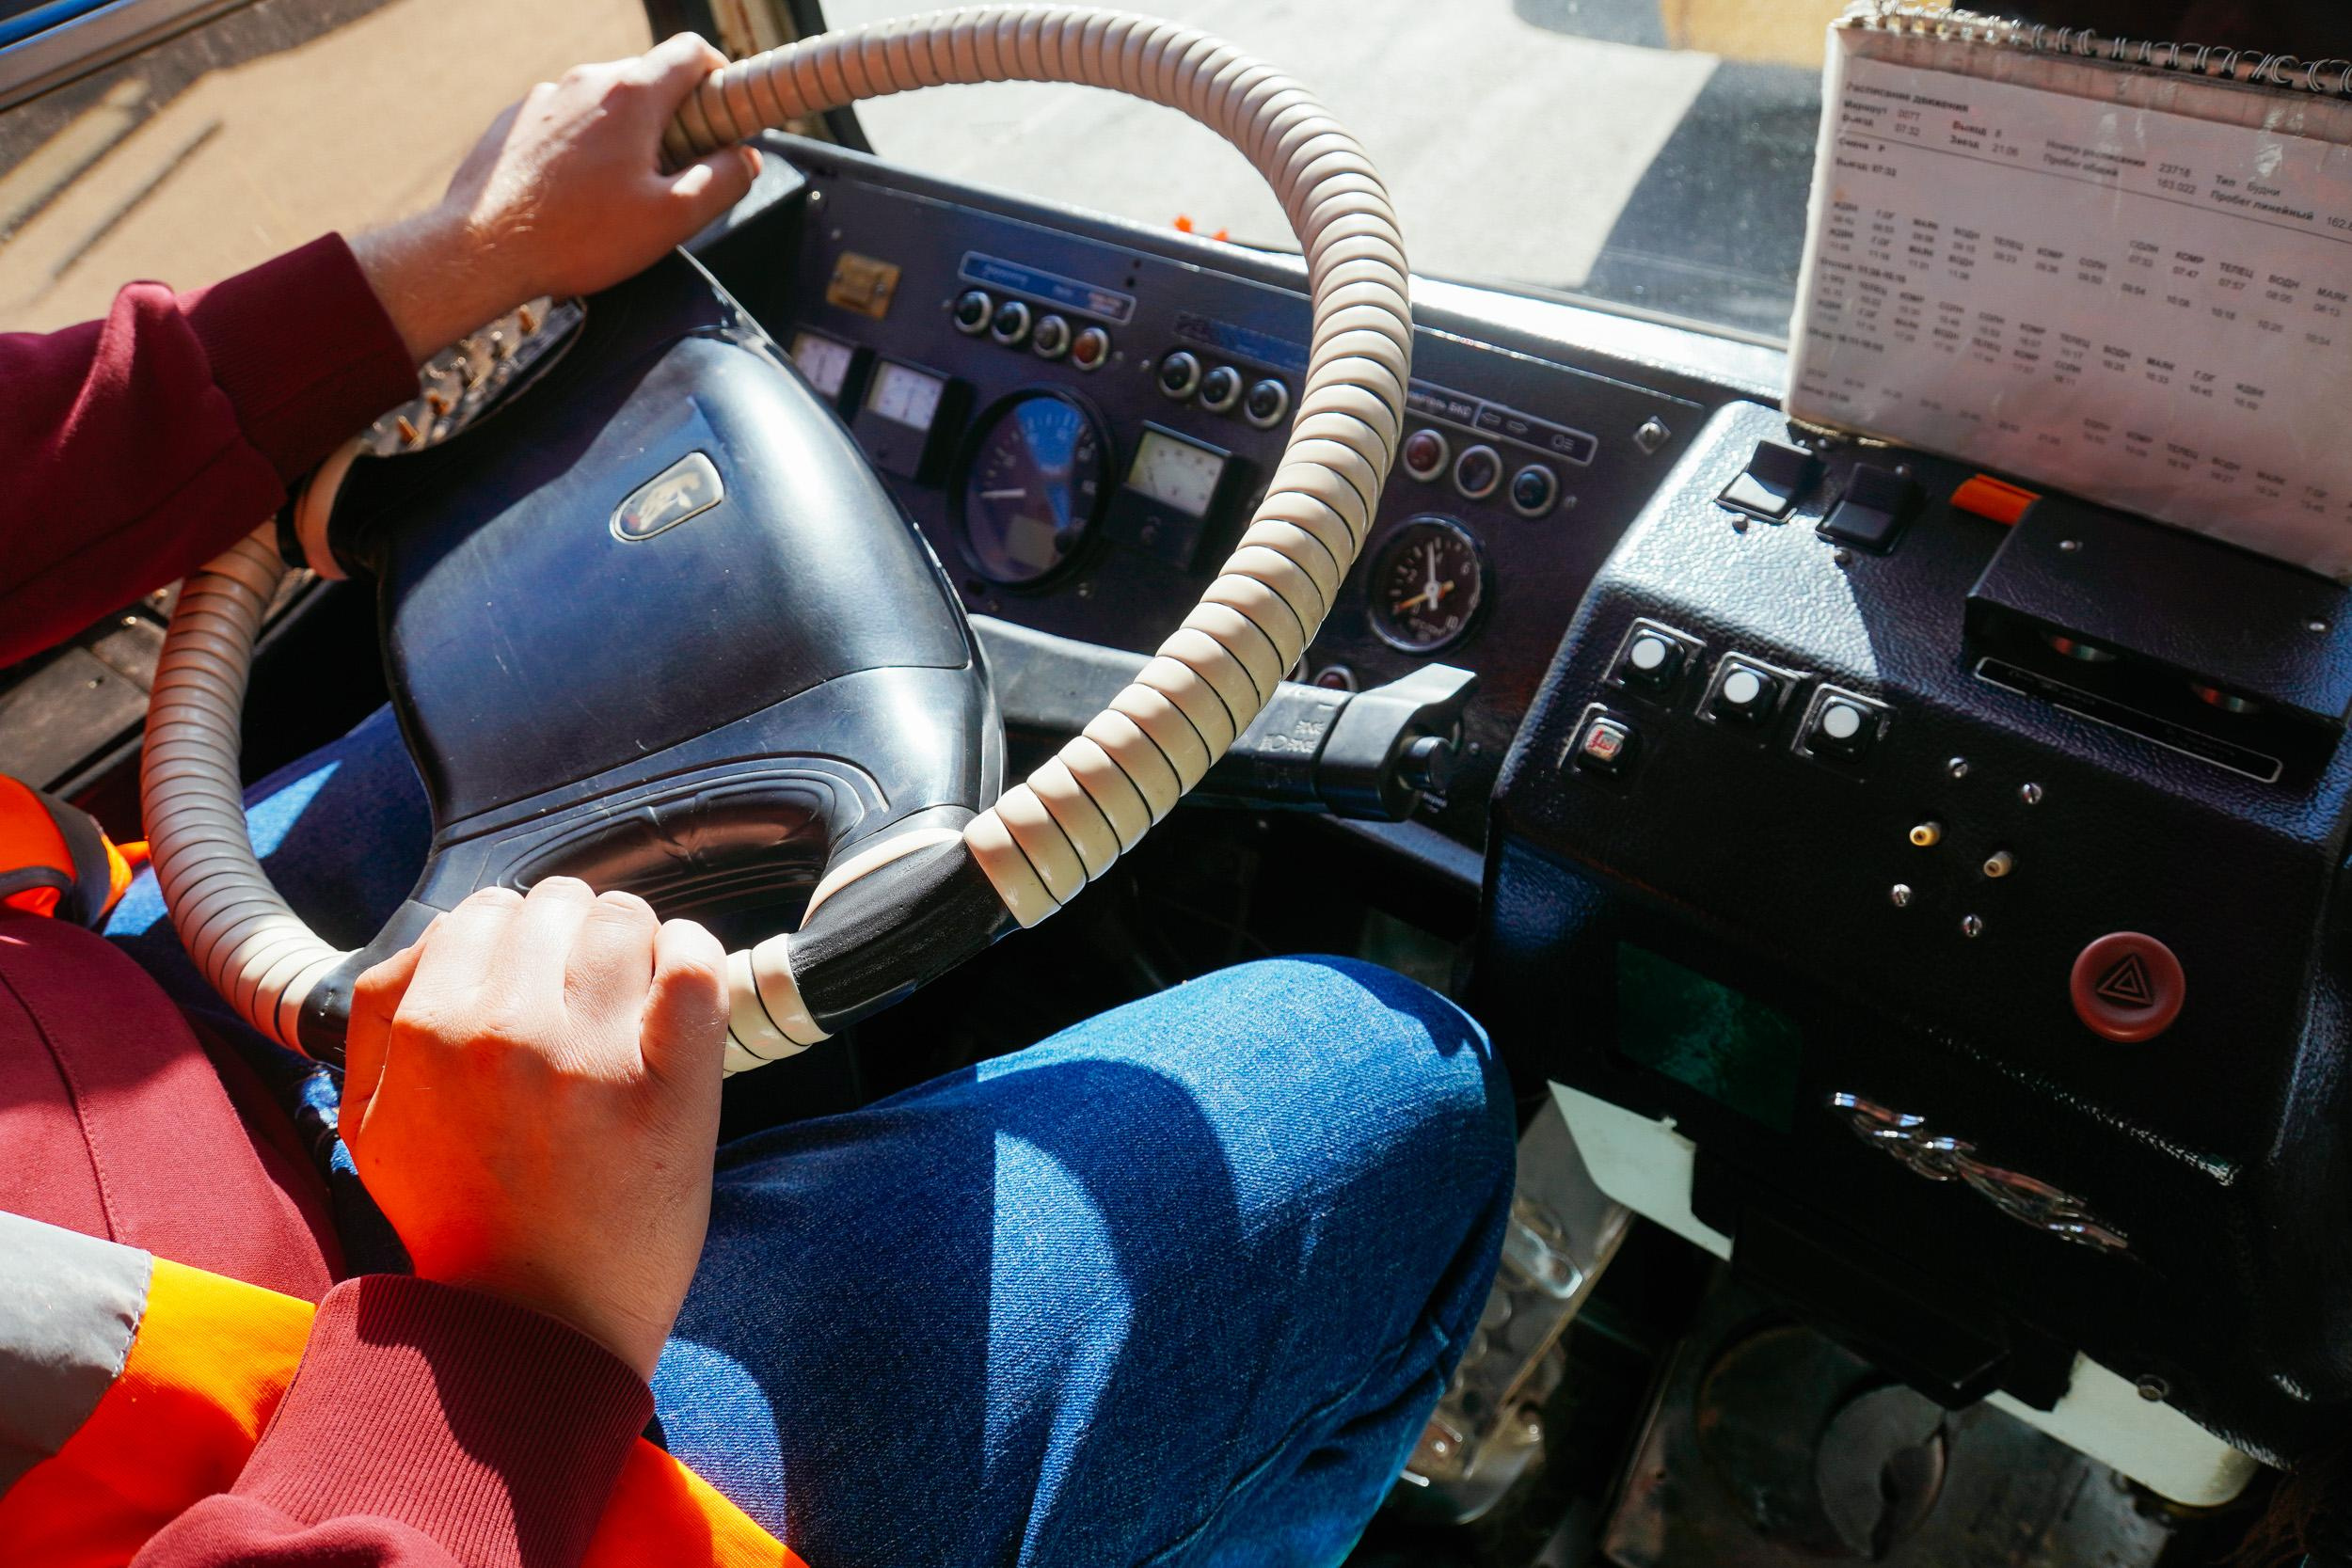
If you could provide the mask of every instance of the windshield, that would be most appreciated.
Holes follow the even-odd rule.
[[[1148,9],[1215,33],[1301,76],[1365,143],[1396,198],[1414,270],[1426,275],[1583,295],[1781,340],[1794,295],[1819,112],[1823,32],[1841,0],[1154,0]],[[877,152],[931,173],[1260,245],[1293,246],[1280,211],[1254,172],[1213,134],[1151,104],[1057,87],[1011,84],[908,94],[858,106]],[[830,24],[854,25],[922,8],[912,0],[824,0]]]
[[[186,289],[234,274],[331,229],[350,233],[415,210],[437,195],[485,124],[532,84],[581,60],[617,57],[645,48],[652,32],[640,0],[265,0],[235,8],[46,93],[0,111],[0,330],[49,330],[105,314],[116,291],[131,278],[157,278]],[[0,0],[0,22],[21,8]]]

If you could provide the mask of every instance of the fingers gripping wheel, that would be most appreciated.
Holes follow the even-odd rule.
[[[1169,811],[1248,724],[1314,634],[1363,542],[1400,434],[1412,344],[1406,264],[1386,193],[1361,148],[1300,85],[1200,31],[1162,22],[1079,7],[972,7],[820,36],[730,65],[707,78],[683,103],[663,142],[674,164],[823,110],[922,87],[1017,80],[1102,87],[1181,110],[1224,136],[1266,177],[1295,230],[1307,265],[1313,316],[1309,370],[1287,448],[1251,525],[1194,612],[1078,739],[961,828],[905,833],[831,867],[800,929],[731,955],[731,1071],[803,1049],[963,961],[1015,926],[1033,926],[1069,902]],[[143,782],[159,875],[182,936],[214,982],[260,1029],[292,1044],[308,993],[346,960],[287,911],[254,863],[236,801],[235,731],[252,630],[278,564],[259,536],[190,580],[157,684]]]

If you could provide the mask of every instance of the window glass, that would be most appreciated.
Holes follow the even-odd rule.
[[[574,63],[636,54],[649,43],[649,26],[640,0],[259,0],[0,115],[0,330],[48,329],[103,314],[121,283],[146,277],[191,288],[237,272],[328,230],[353,231],[418,209],[437,196],[464,153],[501,107]]]
[[[1410,258],[1423,274],[1588,295],[1781,338],[1793,298],[1818,121],[1824,30],[1845,0],[1153,0],[1148,10],[1209,30],[1299,75],[1365,143],[1397,198]],[[858,106],[878,152],[931,172],[1160,225],[1179,221],[1251,245],[1292,245],[1281,213],[1255,174],[1214,135],[1150,103],[1051,86],[1011,84],[923,91]],[[836,28],[924,8],[918,0],[825,0],[825,17]]]

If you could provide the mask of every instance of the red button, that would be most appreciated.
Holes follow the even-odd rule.
[[[2097,1034],[2120,1043],[2138,1043],[2156,1037],[2174,1022],[2185,1002],[2185,981],[2182,965],[2169,947],[2153,937],[2135,932],[2117,932],[2102,937],[2086,947],[2074,963],[2070,980],[2071,1002],[2084,1023]]]

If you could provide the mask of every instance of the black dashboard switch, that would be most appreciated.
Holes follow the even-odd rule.
[[[1158,386],[1165,396],[1180,402],[1190,398],[1200,383],[1203,368],[1199,358],[1189,351],[1178,350],[1166,355],[1160,362],[1157,374]]]
[[[1453,476],[1455,489],[1467,499],[1481,499],[1492,494],[1501,483],[1503,471],[1502,459],[1494,447],[1481,443],[1466,448],[1455,460]]]
[[[1719,496],[1720,504],[1772,522],[1785,518],[1819,474],[1820,460],[1808,451],[1770,440],[1759,441],[1745,468]]]
[[[1241,372],[1228,365],[1218,365],[1210,369],[1201,379],[1199,388],[1199,398],[1201,406],[1211,412],[1221,413],[1228,411],[1239,401],[1244,387]]]
[[[1510,500],[1514,510],[1523,516],[1538,518],[1549,512],[1559,498],[1560,488],[1558,478],[1550,467],[1542,464],[1530,464],[1523,467],[1514,475],[1509,491]]]
[[[1569,762],[1580,769],[1613,776],[1621,774],[1629,764],[1637,742],[1636,735],[1626,721],[1597,710],[1588,716],[1571,748]]]
[[[1032,326],[1033,313],[1027,304],[1019,300],[1006,300],[998,305],[990,321],[989,335],[993,341],[1009,347],[1018,347],[1026,341]]]
[[[1860,464],[1851,471],[1845,495],[1820,526],[1820,534],[1846,544],[1879,552],[1889,549],[1915,507],[1918,494],[1916,485],[1906,476],[1892,468]]]
[[[976,289],[964,292],[955,302],[952,314],[955,326],[962,333],[976,336],[986,330],[995,311],[995,302],[987,292]]]
[[[1286,384],[1276,378],[1263,378],[1251,386],[1243,405],[1244,416],[1251,425],[1263,429],[1273,428],[1288,411],[1290,404],[1290,393]]]
[[[1031,350],[1039,356],[1049,360],[1057,358],[1069,352],[1072,341],[1072,328],[1067,319],[1057,314],[1048,314],[1038,319],[1031,332]]]
[[[1686,651],[1681,642],[1654,628],[1641,627],[1629,641],[1616,672],[1622,683],[1654,691],[1670,689],[1681,673]]]
[[[1781,679],[1771,672],[1735,657],[1726,659],[1709,704],[1709,710],[1716,718],[1737,723],[1759,723],[1769,720],[1776,711],[1781,690]]]
[[[1857,762],[1868,753],[1877,740],[1880,722],[1878,712],[1869,705],[1839,695],[1830,695],[1823,699],[1816,708],[1804,735],[1805,744],[1812,751]]]

